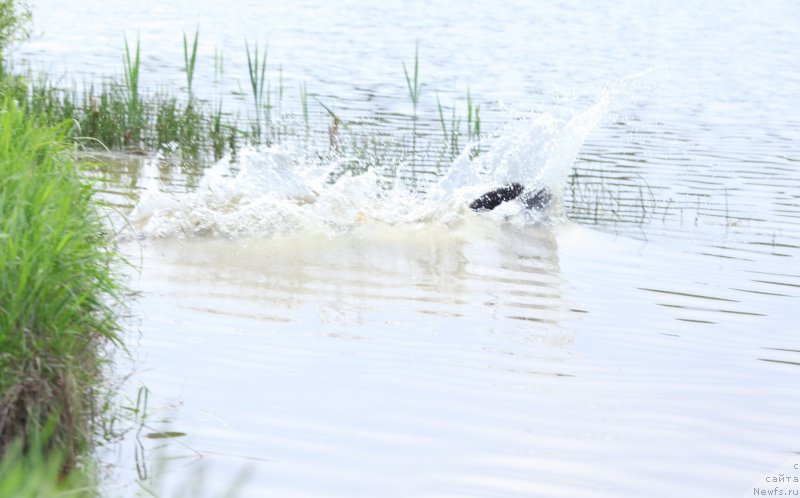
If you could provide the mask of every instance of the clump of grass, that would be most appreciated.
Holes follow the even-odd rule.
[[[30,435],[25,443],[21,438],[16,440],[6,447],[5,451],[0,457],[0,496],[19,498],[35,498],[65,496],[80,498],[93,498],[97,496],[97,476],[90,465],[65,471],[65,458],[62,451],[48,449],[49,441],[55,429],[55,424],[51,422],[40,432]]]
[[[202,116],[195,108],[191,100],[184,110],[180,126],[180,143],[184,157],[195,159],[199,158],[200,146],[202,139],[203,129]]]
[[[211,118],[210,125],[208,129],[208,134],[211,140],[211,150],[215,161],[221,159],[226,152],[226,148],[235,157],[238,147],[238,143],[240,132],[237,127],[236,120],[231,121],[231,118],[225,118],[223,114],[223,106],[221,98]]]
[[[183,158],[195,160],[202,163],[210,155],[219,160],[227,151],[234,152],[240,135],[235,120],[225,118],[221,105],[215,109],[196,99],[180,99],[166,92],[160,92],[148,97],[139,96],[135,111],[139,116],[138,142],[132,143],[134,136],[128,124],[137,119],[131,116],[130,96],[126,85],[108,81],[98,87],[91,85],[81,91],[60,89],[45,78],[33,80],[22,77],[14,77],[0,80],[0,96],[20,103],[25,113],[40,124],[54,125],[69,121],[71,125],[67,135],[85,146],[112,149],[125,149],[135,144],[138,150],[159,150],[178,151]]]
[[[450,160],[461,153],[460,144],[460,139],[462,136],[461,126],[462,122],[460,117],[456,114],[456,106],[453,105],[449,121],[445,118],[444,109],[437,94],[437,107],[439,120],[442,130],[445,153],[449,155]],[[480,113],[480,106],[473,102],[470,91],[468,87],[466,100],[467,104],[466,127],[466,136],[469,148],[469,157],[475,159],[480,153],[480,149],[477,143],[480,139],[481,130]]]
[[[470,91],[468,87],[467,94],[467,136],[468,140],[471,144],[479,140],[481,132],[480,111],[480,106],[475,104],[472,99]],[[473,146],[470,151],[470,157],[474,158],[480,153],[480,149],[476,146]]]
[[[170,144],[178,142],[180,138],[181,114],[178,104],[177,99],[173,97],[166,97],[157,108],[155,125],[156,141],[159,148],[164,148]]]
[[[458,155],[459,151],[460,121],[456,115],[455,106],[453,106],[448,129],[448,122],[445,118],[443,108],[437,94],[437,107],[440,123],[442,128],[443,142],[446,153],[449,152],[449,158],[451,159]]]
[[[130,108],[126,100],[123,90],[115,85],[105,83],[97,93],[93,85],[84,93],[83,102],[81,111],[76,113],[75,118],[79,128],[73,132],[78,136],[95,138],[107,148],[121,148],[125,143],[128,120],[127,116]],[[46,124],[54,124],[60,122],[47,119]],[[34,114],[37,119],[42,117]]]
[[[119,260],[95,202],[95,192],[71,158],[71,150],[65,145],[67,126],[41,127],[13,101],[6,99],[0,105],[0,319],[0,453],[7,451],[16,440],[28,445],[27,436],[42,433],[50,419],[56,423],[48,445],[63,454],[65,466],[69,467],[90,444],[96,412],[93,402],[103,363],[101,348],[107,342],[119,343],[116,303],[120,302],[123,290],[114,271]]]
[[[222,113],[222,101],[220,100],[219,104],[212,118],[212,123],[209,131],[211,139],[213,155],[215,161],[221,159],[224,153],[225,147],[225,140]]]

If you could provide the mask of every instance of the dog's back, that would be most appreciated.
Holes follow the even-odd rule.
[[[473,201],[470,205],[471,210],[482,211],[492,210],[504,202],[512,200],[518,197],[524,191],[524,187],[516,182],[511,184],[501,187],[486,193]]]
[[[534,209],[541,210],[545,208],[550,204],[552,197],[548,190],[544,188],[533,194],[526,192],[524,187],[516,182],[493,190],[482,195],[470,203],[469,207],[475,211],[489,211],[494,209],[501,204],[516,199],[522,195],[521,199],[524,205],[529,209]]]

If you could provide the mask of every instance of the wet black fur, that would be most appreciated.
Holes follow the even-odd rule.
[[[545,187],[534,194],[528,192],[524,194],[525,188],[517,183],[512,183],[488,192],[482,195],[470,203],[469,207],[475,211],[485,211],[492,210],[504,202],[510,201],[522,195],[522,201],[528,209],[535,209],[540,210],[545,208],[551,201],[551,195]]]
[[[502,203],[515,199],[524,191],[524,187],[517,183],[512,183],[512,184],[501,187],[486,193],[477,198],[470,204],[470,208],[476,211],[492,210]]]

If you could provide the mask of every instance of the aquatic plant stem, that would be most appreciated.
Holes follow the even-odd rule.
[[[421,87],[419,83],[419,41],[417,41],[415,49],[415,55],[413,77],[413,83],[404,61],[402,65],[413,109],[412,124],[412,175],[415,175],[415,164],[417,131],[417,109],[421,92]]]
[[[192,85],[194,76],[197,52],[199,31],[200,30],[196,30],[194,36],[191,53],[189,52],[187,39],[185,31],[183,34],[184,65],[187,81],[187,86],[190,102],[193,98],[193,92]]]
[[[141,131],[143,124],[143,111],[139,97],[140,55],[140,41],[137,34],[137,39],[135,55],[132,57],[126,36],[124,39],[125,49],[124,60],[124,80],[127,91],[128,101],[127,129],[125,131],[124,141],[126,145],[138,144],[141,138]]]
[[[254,51],[251,57],[250,45],[246,40],[246,47],[249,77],[254,101],[255,113],[254,131],[253,135],[257,143],[260,143],[261,139],[262,130],[260,122],[260,110],[263,104],[265,88],[265,80],[268,50],[266,44],[263,53],[263,57],[259,60],[259,50],[257,44],[254,44]]]

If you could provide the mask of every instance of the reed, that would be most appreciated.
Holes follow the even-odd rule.
[[[220,99],[218,106],[212,118],[211,126],[209,132],[214,160],[217,161],[223,157],[225,149],[225,141],[222,108],[222,100]]]
[[[136,50],[132,56],[126,36],[124,40],[124,83],[127,93],[127,103],[126,128],[124,134],[124,142],[126,146],[133,145],[139,145],[141,141],[141,133],[144,122],[143,109],[141,104],[139,94],[140,60],[140,41],[137,35]]]
[[[310,132],[309,116],[308,99],[308,95],[307,86],[304,81],[299,87],[300,97],[300,101],[303,119],[305,127],[305,135],[306,141],[308,141]]]
[[[180,135],[179,142],[183,157],[195,160],[199,158],[204,131],[204,117],[196,109],[191,100],[186,106],[183,112],[180,124]]]
[[[408,89],[414,112],[414,121],[417,117],[417,109],[421,93],[421,86],[419,82],[419,42],[416,43],[413,77],[413,80],[410,76],[405,63],[403,63],[403,69]]]
[[[440,122],[442,129],[442,134],[446,141],[448,136],[448,132],[446,124],[444,117],[443,110],[438,94],[436,95],[437,107]]]
[[[282,105],[284,94],[285,86],[284,88],[283,71],[282,65],[280,65],[278,71],[279,78],[278,79],[277,100],[278,110],[279,116],[282,112]]]
[[[443,107],[437,94],[437,107],[440,125],[441,125],[443,138],[443,145],[445,152],[449,154],[449,159],[452,160],[459,152],[460,120],[457,118],[454,105],[452,109],[452,113],[448,128],[448,123],[444,115]]]
[[[455,103],[451,110],[451,114],[448,121],[445,117],[444,109],[437,94],[437,105],[438,117],[442,132],[444,149],[449,155],[450,160],[461,153],[460,144],[460,139],[463,135],[461,129],[462,121],[456,112]],[[480,154],[480,147],[478,143],[481,133],[480,110],[480,106],[474,103],[472,99],[470,90],[468,88],[466,100],[467,104],[466,115],[466,136],[469,156],[473,159]]]
[[[178,107],[177,99],[173,97],[167,97],[157,109],[156,114],[155,130],[156,134],[156,143],[159,148],[164,148],[170,144],[178,142],[180,138],[180,111]]]
[[[405,63],[402,64],[411,102],[412,102],[413,111],[412,122],[412,159],[416,154],[417,126],[417,118],[418,120],[417,110],[421,93],[421,86],[419,80],[419,41],[417,41],[415,49],[415,54],[413,74],[413,80],[410,75]]]
[[[222,82],[224,74],[224,59],[223,52],[215,46],[214,59],[214,80],[216,84]]]
[[[187,89],[190,101],[193,99],[193,91],[192,86],[196,64],[199,30],[196,30],[194,36],[191,52],[189,51],[187,37],[184,31],[183,36],[184,65],[187,81]]]
[[[199,29],[192,35],[183,32],[183,61],[188,99],[166,91],[149,94],[143,93],[140,82],[142,76],[140,43],[138,39],[135,45],[124,38],[123,66],[124,78],[118,82],[108,79],[99,84],[65,90],[46,78],[16,79],[7,91],[26,104],[26,112],[45,124],[55,124],[67,120],[74,123],[68,135],[88,147],[99,145],[111,149],[161,150],[180,153],[180,157],[203,164],[209,160],[218,160],[228,152],[233,153],[244,143],[268,144],[292,135],[304,137],[306,147],[323,146],[311,140],[326,135],[313,133],[314,110],[309,104],[308,84],[299,85],[298,118],[294,123],[291,113],[283,112],[285,91],[283,69],[279,65],[274,85],[267,77],[267,47],[245,42],[250,96],[254,112],[247,117],[246,133],[239,129],[235,119],[222,108],[222,98],[215,104],[195,98],[196,73],[204,61],[199,55]],[[423,86],[421,79],[419,46],[417,42],[413,65],[402,63],[407,91],[413,109],[410,119],[411,136],[406,139],[398,138],[389,130],[374,128],[376,120],[364,119],[351,123],[348,127],[326,107],[322,106],[331,117],[328,129],[328,151],[358,156],[364,144],[370,144],[370,157],[375,156],[374,150],[377,146],[388,148],[381,155],[390,158],[389,149],[409,162],[415,175],[417,163],[434,163],[440,168],[459,154],[464,137],[472,144],[470,153],[474,158],[480,151],[477,143],[481,135],[480,108],[467,88],[466,117],[457,111],[457,105],[445,107],[436,95],[436,118],[441,132],[426,136],[425,143],[421,146],[419,133]],[[216,80],[223,77],[223,56],[216,49],[213,62]],[[373,141],[369,134],[382,135]],[[438,149],[438,159],[431,159]]]
[[[76,89],[62,90],[45,78],[40,78],[28,83],[25,78],[7,78],[0,82],[0,95],[24,104],[23,111],[38,123],[45,125],[54,125],[67,121],[72,125],[68,127],[67,136],[85,147],[101,147],[109,149],[124,149],[131,145],[129,93],[126,86],[110,81],[99,86],[88,85],[80,92]],[[141,123],[138,147],[144,150],[178,150],[183,158],[204,162],[206,156],[219,158],[232,148],[229,139],[231,134],[237,141],[241,134],[236,129],[236,123],[225,119],[221,107],[216,109],[194,98],[189,101],[175,97],[164,91],[151,96],[140,96],[138,100],[141,111]]]
[[[249,77],[252,93],[255,111],[255,116],[253,124],[253,139],[256,143],[260,143],[261,139],[262,131],[260,120],[260,110],[262,109],[265,92],[265,81],[268,49],[265,44],[262,58],[259,60],[259,52],[258,45],[254,43],[254,50],[251,57],[250,44],[246,41],[246,51]]]
[[[123,88],[105,82],[97,92],[93,85],[84,94],[81,108],[76,114],[75,119],[78,125],[77,129],[74,134],[81,137],[92,137],[109,148],[120,148],[127,144],[125,138],[131,135],[127,134],[129,120],[128,115],[130,107]],[[58,121],[48,120],[45,124],[54,124]]]
[[[473,102],[469,87],[467,90],[467,139],[470,144],[470,157],[473,158],[480,154],[480,148],[474,143],[481,139],[480,138],[481,131],[480,112],[480,106]]]
[[[319,98],[313,97],[318,103],[327,113],[331,117],[332,122],[328,129],[329,145],[329,150],[333,152],[341,152],[341,144],[340,129],[347,131],[347,126],[343,120],[331,109],[318,99]]]

